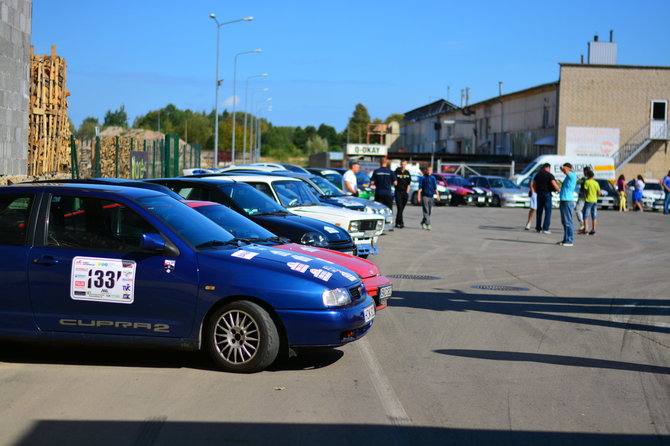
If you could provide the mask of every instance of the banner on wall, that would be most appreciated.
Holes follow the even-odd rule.
[[[566,144],[565,155],[605,155],[610,156],[619,150],[620,136],[620,128],[585,127],[566,127]]]

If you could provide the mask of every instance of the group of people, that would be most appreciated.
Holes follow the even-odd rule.
[[[570,163],[566,163],[560,168],[565,176],[560,188],[554,176],[550,172],[550,163],[542,166],[540,171],[530,183],[530,193],[531,199],[529,215],[525,229],[530,231],[533,217],[536,218],[535,229],[537,233],[550,234],[550,230],[552,207],[552,192],[559,192],[559,209],[564,230],[563,239],[558,245],[569,247],[574,245],[574,235],[573,212],[577,217],[579,225],[579,234],[595,235],[597,231],[597,205],[598,197],[602,194],[600,186],[594,178],[594,171],[589,167],[583,168],[583,177],[578,179]],[[633,200],[633,208],[643,212],[642,196],[645,185],[643,175],[638,175],[634,183]],[[617,181],[617,191],[619,195],[619,211],[623,212],[627,211],[626,200],[626,184],[624,175],[620,175]],[[670,171],[663,179],[662,184],[665,196],[663,211],[666,215],[670,213]],[[579,187],[577,203],[575,203],[574,191]]]
[[[396,208],[394,228],[404,228],[403,212],[409,199],[409,194],[411,182],[411,175],[407,168],[407,161],[402,160],[399,167],[392,171],[388,166],[388,160],[383,158],[378,169],[374,170],[370,179],[370,183],[375,186],[375,200],[391,208],[394,201],[394,187]],[[423,216],[421,227],[427,230],[431,230],[431,223],[430,218],[434,201],[434,197],[437,187],[437,181],[432,175],[432,166],[424,169],[424,175],[420,181],[417,196],[422,206]],[[358,197],[358,189],[356,175],[360,170],[360,164],[355,161],[350,164],[350,169],[344,174],[342,183],[344,191]]]
[[[531,182],[530,187],[531,203],[526,230],[530,230],[533,217],[536,213],[536,221],[535,228],[538,233],[551,234],[550,229],[552,209],[552,192],[559,192],[559,208],[564,232],[562,241],[557,243],[562,246],[569,247],[574,246],[574,232],[573,213],[576,213],[578,221],[580,225],[579,234],[595,235],[597,231],[597,200],[601,194],[600,185],[594,179],[594,171],[587,167],[583,170],[584,178],[578,179],[571,163],[566,163],[560,168],[565,177],[560,188],[554,176],[550,171],[550,163],[542,166],[540,171]],[[580,186],[577,203],[575,203],[574,191]]]

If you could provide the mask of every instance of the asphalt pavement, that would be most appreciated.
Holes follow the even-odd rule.
[[[562,237],[559,212],[553,212],[552,235],[523,230],[528,210],[463,207],[434,207],[431,232],[419,228],[420,208],[408,207],[405,227],[382,236],[379,255],[372,257],[384,274],[394,276],[394,292],[388,308],[379,312],[367,337],[339,349],[313,352],[275,364],[270,370],[251,375],[219,373],[205,356],[194,352],[0,342],[0,445],[296,445],[444,445],[448,444],[571,445],[590,444],[670,445],[670,216],[652,213],[600,211],[598,235],[576,236],[574,248],[555,245]]]

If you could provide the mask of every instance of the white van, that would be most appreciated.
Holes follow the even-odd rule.
[[[573,171],[581,177],[584,167],[591,167],[595,174],[595,178],[610,180],[615,180],[615,167],[613,158],[609,156],[579,156],[575,155],[571,156],[561,155],[542,155],[533,160],[523,171],[510,179],[518,185],[529,182],[530,178],[537,174],[543,164],[548,163],[551,165],[550,171],[558,181],[562,181],[565,176],[561,171],[560,167],[567,162],[571,163],[573,167]]]

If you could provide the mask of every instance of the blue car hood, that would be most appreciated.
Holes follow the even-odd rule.
[[[235,249],[220,249],[203,251],[199,251],[199,259],[201,263],[217,263],[229,273],[237,272],[241,275],[245,276],[245,280],[260,287],[266,286],[264,273],[271,273],[274,277],[277,272],[282,276],[289,276],[302,279],[325,286],[327,288],[350,288],[357,285],[361,282],[360,277],[350,270],[330,262],[307,255],[258,245],[246,245]]]

